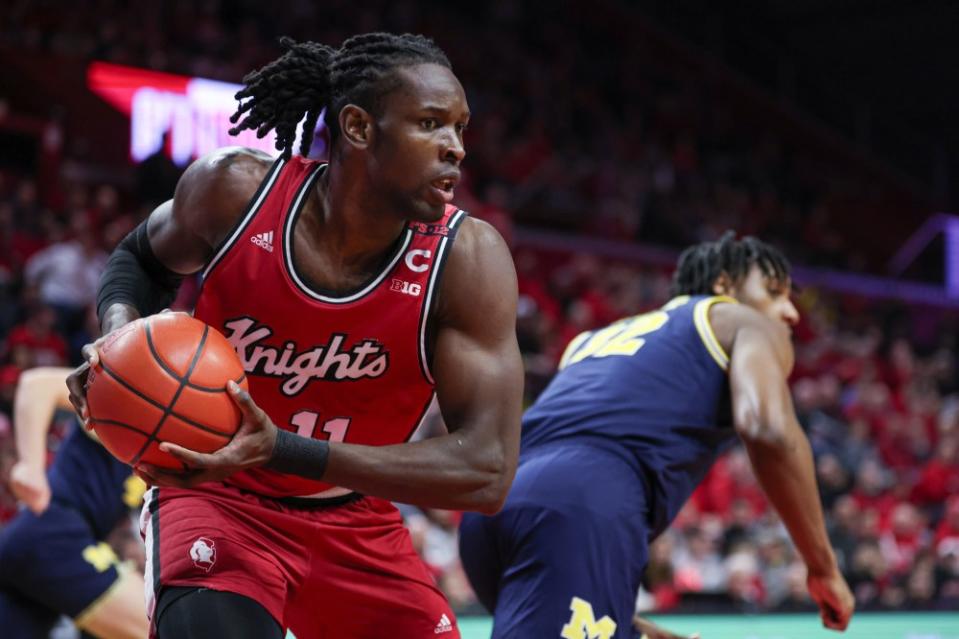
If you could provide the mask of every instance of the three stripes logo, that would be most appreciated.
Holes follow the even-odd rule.
[[[251,243],[272,253],[273,251],[273,240],[274,234],[273,230],[268,232],[255,234],[251,238]]]
[[[448,616],[444,613],[441,617],[439,622],[436,626],[434,630],[434,634],[441,634],[451,632],[453,631],[453,626]]]

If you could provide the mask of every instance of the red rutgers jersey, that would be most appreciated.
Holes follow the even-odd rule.
[[[450,205],[436,224],[410,223],[386,266],[358,290],[342,295],[314,289],[295,271],[291,252],[293,229],[306,201],[325,165],[298,157],[277,161],[268,173],[244,215],[204,271],[195,316],[221,331],[236,349],[248,377],[251,395],[277,426],[303,436],[366,445],[384,445],[405,442],[420,423],[435,393],[426,353],[426,326],[428,311],[457,228],[467,214]],[[260,468],[235,474],[226,482],[267,496],[299,496],[316,494],[332,487],[328,484]]]

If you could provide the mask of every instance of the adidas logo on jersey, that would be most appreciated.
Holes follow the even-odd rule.
[[[273,252],[273,238],[274,234],[273,230],[268,232],[256,234],[251,237],[251,242],[256,245],[270,252]]]
[[[439,621],[434,630],[434,634],[439,634],[451,632],[453,631],[453,626],[448,616],[444,613],[441,617]]]

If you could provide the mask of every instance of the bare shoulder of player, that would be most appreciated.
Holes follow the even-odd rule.
[[[261,151],[240,147],[225,147],[214,151],[194,161],[187,169],[178,182],[173,203],[172,215],[176,220],[213,245],[217,245],[229,231],[254,195],[275,160]]]
[[[458,323],[497,322],[503,317],[513,317],[509,321],[515,321],[517,293],[517,280],[510,252],[501,235],[488,223],[472,218],[466,218],[459,229],[443,272],[438,303],[438,311],[440,324],[452,321]]]
[[[792,368],[793,351],[788,329],[781,323],[771,320],[755,309],[745,304],[725,303],[717,303],[710,306],[709,319],[716,338],[728,354],[733,355],[737,341],[742,339],[761,340],[773,348],[787,370]]]

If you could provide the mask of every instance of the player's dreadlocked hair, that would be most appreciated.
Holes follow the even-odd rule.
[[[672,296],[713,294],[713,285],[724,271],[735,284],[747,275],[752,265],[757,264],[765,276],[784,282],[789,277],[790,267],[788,260],[779,250],[751,236],[736,241],[734,231],[728,231],[716,242],[704,242],[688,248],[681,254],[673,278],[671,290]]]
[[[428,37],[410,34],[369,33],[350,37],[337,49],[315,42],[296,42],[287,37],[280,38],[280,44],[286,52],[281,57],[244,77],[244,88],[234,96],[242,102],[229,120],[236,125],[228,131],[233,136],[246,129],[257,130],[257,137],[264,137],[272,128],[276,133],[276,147],[288,159],[291,155],[298,122],[305,117],[300,153],[308,155],[319,114],[326,108],[325,122],[333,141],[339,136],[338,114],[344,105],[352,103],[372,112],[379,108],[381,98],[399,85],[399,80],[390,72],[395,68],[412,64],[432,63],[451,68],[448,58]]]

